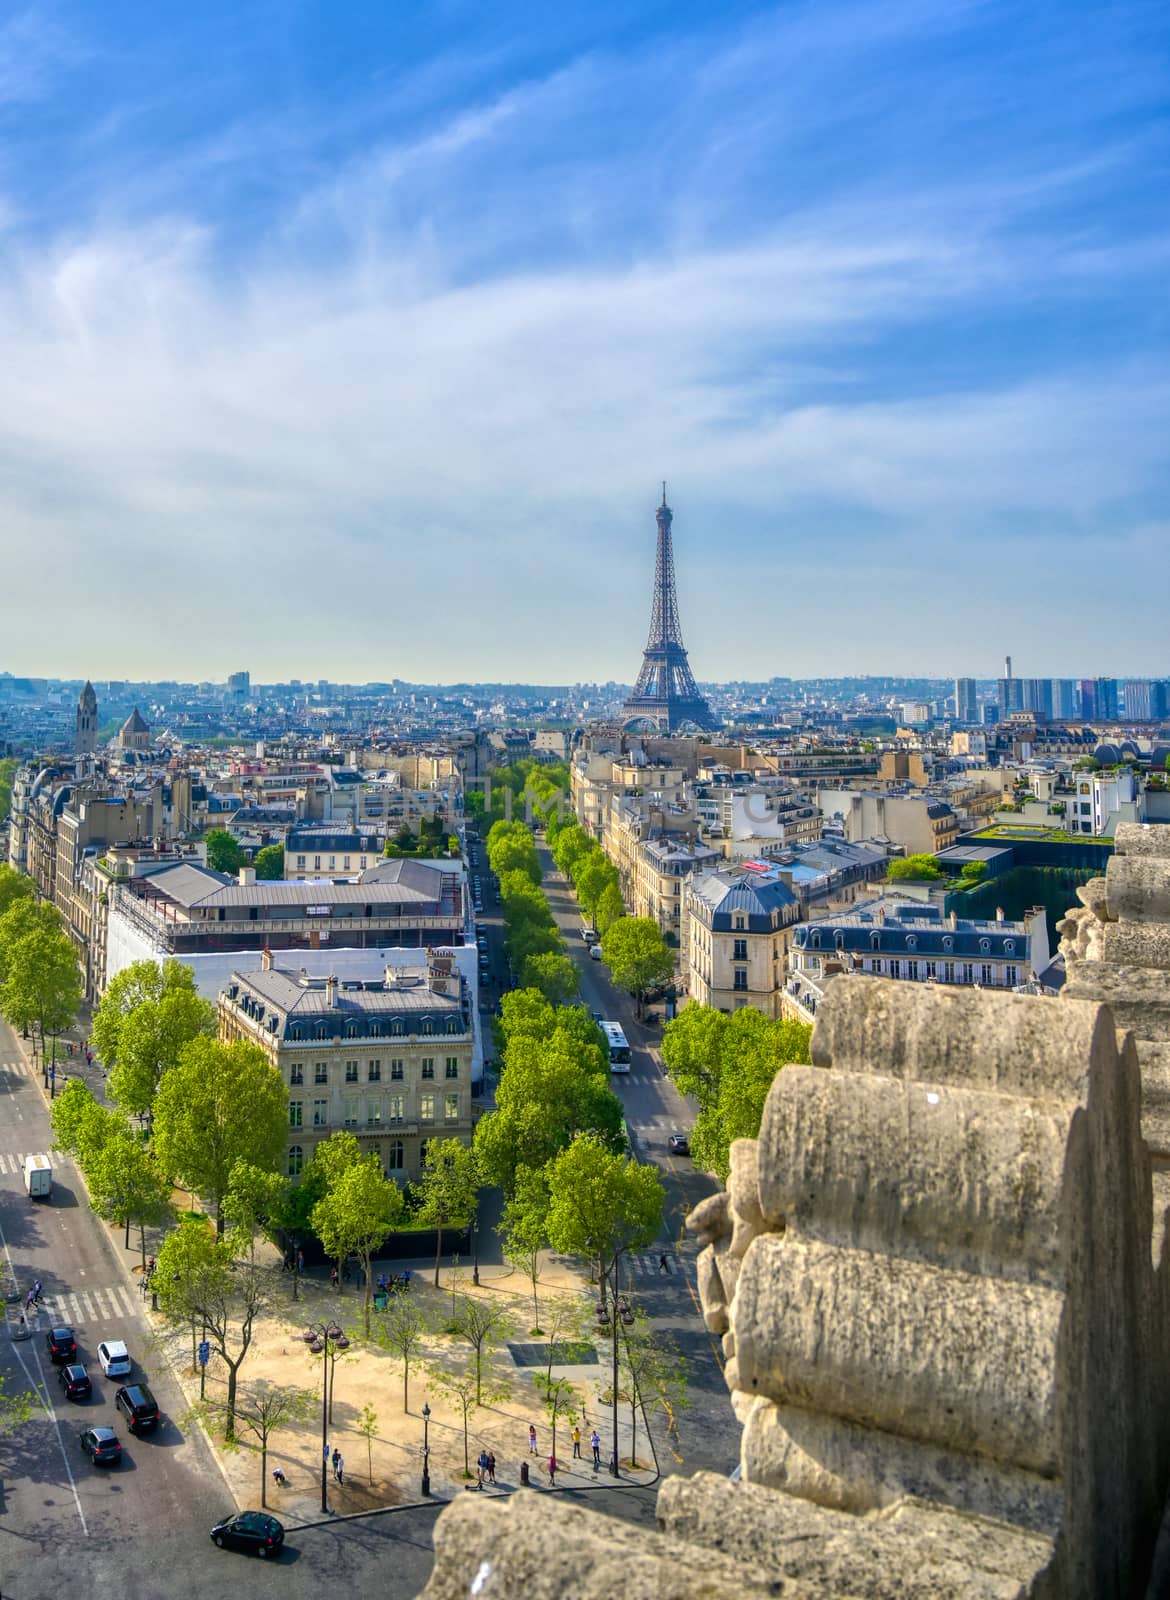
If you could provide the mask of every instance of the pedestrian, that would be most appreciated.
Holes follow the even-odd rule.
[[[494,1452],[488,1452],[487,1463],[488,1480],[492,1485],[496,1485],[496,1460]]]
[[[596,1429],[591,1432],[590,1441],[593,1459],[593,1466],[595,1471],[599,1469],[600,1463],[600,1450],[601,1442],[600,1437]]]
[[[272,1475],[274,1482],[277,1487],[283,1488],[286,1483],[286,1477],[282,1468],[278,1465],[273,1470]]]
[[[336,1480],[339,1484],[343,1482],[343,1459],[339,1450],[335,1448],[332,1454],[332,1459],[333,1473]]]
[[[339,1282],[338,1271],[335,1264],[330,1266],[330,1285],[335,1290],[339,1290]]]
[[[298,1275],[302,1275],[304,1271],[304,1260],[303,1251],[298,1249],[296,1259],[296,1268]]]
[[[488,1456],[486,1450],[481,1450],[477,1463],[478,1471],[478,1487],[482,1490],[484,1483],[485,1477],[488,1471]]]
[[[658,1269],[660,1274],[669,1272],[670,1271],[666,1254],[662,1253],[659,1257]]]
[[[528,1432],[529,1455],[538,1455],[537,1438],[537,1432],[534,1424],[530,1424]]]
[[[33,1295],[34,1303],[40,1304],[42,1297],[42,1286],[40,1280],[35,1280],[33,1288]]]
[[[555,1489],[555,1478],[558,1465],[557,1460],[554,1454],[550,1454],[547,1467],[550,1487]]]
[[[575,1421],[573,1427],[573,1461],[580,1461],[581,1457],[581,1428]]]
[[[26,1311],[30,1311],[33,1309],[35,1302],[35,1296],[34,1292],[31,1288],[28,1292],[26,1299]]]

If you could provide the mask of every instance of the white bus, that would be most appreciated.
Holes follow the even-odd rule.
[[[630,1047],[621,1026],[613,1022],[603,1021],[599,1025],[606,1037],[609,1049],[610,1071],[614,1073],[629,1073],[631,1057]]]

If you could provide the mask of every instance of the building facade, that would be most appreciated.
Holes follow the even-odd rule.
[[[907,981],[1013,990],[1030,984],[1050,966],[1046,916],[1043,907],[1029,913],[1024,922],[966,919],[945,915],[938,904],[882,897],[853,907],[848,913],[800,925],[791,936],[783,998],[783,1013],[800,1021],[813,1022],[830,978],[861,972]]]
[[[785,971],[786,931],[799,917],[799,899],[782,879],[780,869],[764,861],[703,874],[684,887],[682,918],[685,925],[685,977],[691,1001],[728,1012],[750,1004],[771,1018],[781,1015]]]
[[[316,1145],[340,1128],[354,1135],[364,1149],[375,1151],[386,1175],[403,1185],[420,1178],[428,1139],[457,1137],[468,1144],[472,1131],[472,1056],[474,999],[450,951],[431,949],[416,968],[387,967],[380,979],[341,981],[334,975],[312,976],[298,969],[277,967],[266,953],[258,970],[235,971],[218,998],[219,1036],[227,1042],[243,1039],[258,1045],[281,1075],[289,1094],[288,1176],[298,1180]]]

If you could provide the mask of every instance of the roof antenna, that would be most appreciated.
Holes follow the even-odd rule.
[[[664,508],[666,504],[666,483],[663,479],[663,493],[662,504]]]

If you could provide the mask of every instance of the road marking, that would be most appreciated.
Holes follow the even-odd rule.
[[[39,1358],[35,1356],[36,1377],[30,1372],[26,1360],[26,1354],[21,1346],[13,1344],[13,1353],[34,1393],[43,1406],[54,1428],[64,1467],[74,1499],[76,1508],[84,1535],[90,1536],[76,1481],[65,1448],[59,1419],[54,1410]],[[6,1236],[0,1225],[0,1245],[3,1249],[11,1281],[16,1282],[15,1272]]]
[[[15,1154],[0,1154],[0,1172],[10,1174],[18,1174],[23,1172],[24,1163],[27,1158],[25,1153],[17,1153]],[[52,1157],[50,1153],[44,1152],[33,1152],[32,1154],[48,1162],[52,1167]]]

